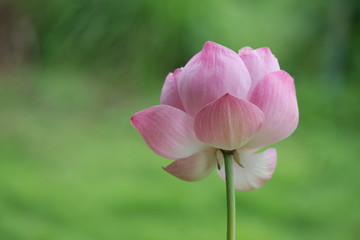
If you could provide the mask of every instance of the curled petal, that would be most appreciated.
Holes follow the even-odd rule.
[[[181,72],[181,69],[176,69],[174,73],[169,73],[166,78],[161,92],[160,103],[162,104],[169,105],[184,111],[184,108],[179,96],[178,92],[177,81],[178,77]]]
[[[193,128],[193,119],[186,113],[176,108],[166,105],[161,105],[148,108],[133,115],[131,119],[132,124],[140,133],[149,147],[156,153],[161,156],[166,158],[175,160],[176,159],[187,157],[201,150],[205,149],[205,145],[198,141],[195,136]]]
[[[235,97],[228,93],[224,95],[224,96],[202,108],[195,118],[194,128],[197,138],[201,141],[211,146],[226,150],[233,150],[239,148],[249,141],[251,138],[258,130],[263,122],[264,116],[263,112],[253,104],[242,99]]]
[[[194,154],[186,158],[176,160],[168,166],[163,169],[176,177],[186,181],[197,181],[202,179],[209,175],[214,169],[217,163],[215,151],[217,150],[212,148],[207,150]]]
[[[233,161],[234,181],[234,185],[236,190],[251,190],[259,188],[264,184],[271,178],[276,166],[276,157],[277,159],[276,149],[270,148],[263,152],[255,154],[250,151],[241,149],[237,150],[239,154],[241,163],[244,167],[239,166],[235,161]],[[218,173],[225,182],[226,178],[224,165],[218,172]]]
[[[178,81],[179,94],[186,112],[193,116],[205,105],[217,99],[226,93],[230,93],[238,97],[246,97],[251,84],[250,77],[245,65],[237,54],[228,48],[212,42],[206,42],[202,50],[189,61],[183,69]]]
[[[287,137],[293,133],[297,126],[299,118],[299,114],[294,83],[293,79],[289,74],[284,71],[278,71],[269,74],[262,80],[259,83],[254,90],[251,96],[250,101],[261,109],[265,115],[265,120],[260,130],[246,146],[248,148],[261,148],[279,141]]]
[[[261,48],[254,50],[248,47],[245,47],[239,50],[239,55],[245,64],[247,68],[251,78],[251,87],[249,93],[250,94],[256,86],[261,79],[266,75],[272,72],[280,70],[279,64],[277,59],[272,53],[268,47]]]

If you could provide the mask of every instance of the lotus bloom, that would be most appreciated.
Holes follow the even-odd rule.
[[[293,78],[279,67],[278,61],[268,48],[252,49],[248,47],[240,49],[238,54],[224,46],[211,42],[206,42],[202,50],[198,53],[182,68],[168,74],[161,92],[160,105],[148,108],[133,115],[131,119],[132,125],[138,130],[149,147],[157,154],[163,157],[174,161],[164,169],[171,174],[183,180],[192,181],[200,180],[208,175],[218,166],[218,173],[225,181],[225,173],[222,164],[223,156],[219,150],[232,152],[234,158],[233,163],[234,185],[236,190],[251,190],[260,187],[271,178],[275,168],[277,156],[274,147],[258,153],[260,149],[277,142],[291,135],[297,126],[299,117],[298,108]]]

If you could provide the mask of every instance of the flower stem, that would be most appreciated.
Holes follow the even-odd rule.
[[[234,187],[233,166],[233,159],[232,154],[227,152],[223,151],[225,162],[226,185],[227,207],[227,240],[235,240],[235,224],[236,220],[235,207],[235,191]]]

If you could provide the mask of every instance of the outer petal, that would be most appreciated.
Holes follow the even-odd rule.
[[[172,163],[163,169],[176,177],[186,181],[197,181],[202,179],[209,175],[213,171],[217,164],[216,155],[216,149],[212,148],[195,154],[189,157],[176,160]]]
[[[239,55],[245,64],[249,72],[251,79],[251,87],[249,93],[250,94],[260,80],[266,75],[272,72],[280,70],[279,64],[277,58],[271,53],[270,49],[265,47],[254,50],[248,47],[245,47],[239,50]]]
[[[230,93],[238,97],[246,97],[251,84],[249,74],[244,64],[237,54],[228,48],[212,42],[206,42],[201,52],[195,55],[186,65],[183,69],[178,82],[179,94],[186,112],[193,116],[204,106],[220,97],[226,93]]]
[[[259,129],[264,119],[264,114],[260,109],[251,103],[235,97],[228,93],[224,95],[224,96],[202,108],[195,118],[194,128],[197,138],[201,141],[214,147],[226,150],[231,150],[239,148],[249,141]]]
[[[195,136],[193,129],[193,119],[186,113],[176,108],[166,105],[157,106],[151,107],[135,114],[131,118],[132,125],[139,131],[147,144],[154,152],[163,157],[170,159],[177,159],[187,157],[201,150],[205,149],[205,145],[198,141]]]
[[[233,162],[234,180],[234,185],[236,190],[251,190],[259,188],[264,184],[271,178],[276,166],[276,157],[277,159],[276,149],[270,148],[263,152],[255,154],[250,151],[244,150],[237,150],[240,156],[240,160],[244,168],[240,167],[234,160]],[[218,172],[225,182],[225,170],[224,165]]]
[[[181,69],[176,69],[174,73],[169,73],[166,78],[165,82],[163,86],[160,99],[160,103],[162,104],[169,105],[184,111],[184,108],[179,96],[178,91],[177,83],[177,79],[180,73],[181,73]]]
[[[279,71],[268,74],[263,80],[259,82],[251,96],[250,101],[259,107],[265,113],[265,120],[261,129],[246,146],[249,148],[260,148],[279,141],[287,137],[293,133],[297,126],[299,118],[299,114],[294,83],[293,79],[289,74],[284,71]]]

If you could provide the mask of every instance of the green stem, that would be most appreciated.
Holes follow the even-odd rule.
[[[235,192],[234,185],[233,168],[232,161],[233,163],[233,158],[231,153],[225,152],[223,151],[225,162],[226,185],[227,205],[227,240],[235,240],[235,224],[236,220],[235,207]]]

